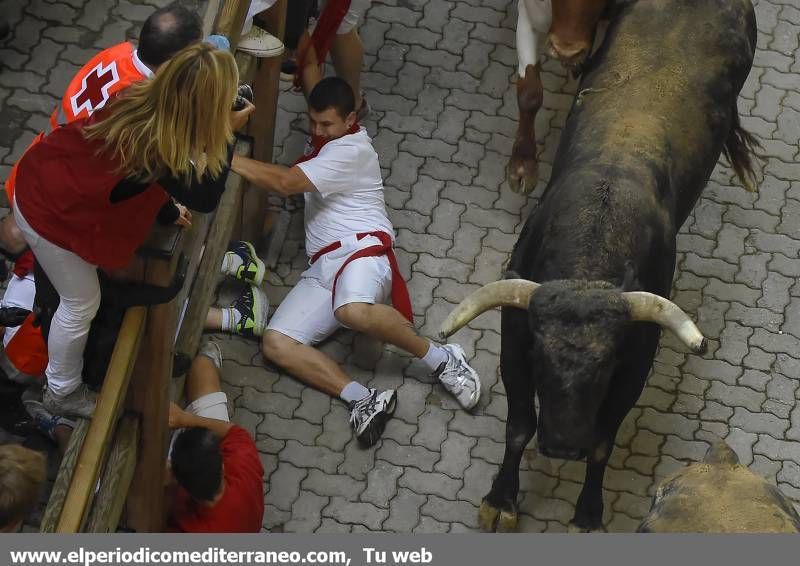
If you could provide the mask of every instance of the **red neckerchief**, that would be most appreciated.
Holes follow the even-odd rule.
[[[29,273],[33,271],[34,265],[34,256],[32,251],[28,248],[16,259],[12,271],[17,277],[24,278]]]
[[[343,135],[338,138],[324,138],[320,136],[312,135],[307,141],[303,155],[298,158],[294,165],[307,161],[316,157],[324,146],[328,143],[347,135],[358,133],[360,130],[360,124],[356,121]]]
[[[344,269],[350,262],[363,257],[373,257],[386,255],[389,262],[392,274],[392,283],[391,298],[393,307],[403,315],[408,321],[413,323],[413,311],[407,286],[400,271],[398,262],[393,250],[391,237],[383,231],[358,233],[356,237],[360,240],[367,236],[373,236],[379,239],[381,243],[357,250],[347,257],[337,272],[332,285],[332,305],[335,305],[335,295],[337,282]],[[311,264],[315,263],[320,257],[341,247],[341,242],[335,242],[326,246],[313,255],[310,261]]]
[[[336,32],[349,9],[352,0],[328,0],[320,15],[310,41],[309,47],[314,46],[319,64],[323,65]],[[294,80],[294,86],[297,91],[302,91],[302,76],[306,58],[306,50],[297,54],[297,70]]]

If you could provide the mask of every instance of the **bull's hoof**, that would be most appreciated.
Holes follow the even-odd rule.
[[[569,522],[567,529],[568,533],[603,533],[607,532],[605,528],[601,525],[596,528],[590,528],[578,525],[573,522]]]
[[[515,532],[518,524],[518,513],[515,511],[509,511],[497,509],[485,500],[481,504],[479,511],[479,525],[482,530],[488,532]]]
[[[507,167],[507,180],[512,191],[523,195],[531,193],[535,188],[538,181],[538,163],[535,159],[517,159],[513,155]]]

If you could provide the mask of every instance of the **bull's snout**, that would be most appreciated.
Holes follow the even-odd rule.
[[[586,60],[590,51],[591,45],[583,42],[563,42],[553,35],[549,35],[547,41],[547,49],[551,57],[558,59],[561,63],[567,67],[580,67]]]

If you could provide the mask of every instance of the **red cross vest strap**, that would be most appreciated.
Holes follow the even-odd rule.
[[[115,93],[150,76],[150,70],[139,61],[134,52],[132,44],[125,42],[111,47],[99,53],[83,66],[70,82],[60,103],[51,116],[50,123],[52,128],[86,117],[105,105]]]
[[[367,236],[375,236],[381,243],[357,250],[346,259],[336,274],[332,286],[332,306],[335,302],[336,286],[339,278],[347,265],[354,260],[364,257],[374,257],[386,255],[389,262],[392,274],[392,284],[391,297],[393,307],[403,315],[408,321],[413,322],[413,311],[407,286],[400,271],[396,256],[393,250],[391,237],[387,233],[381,231],[358,233],[357,239],[362,239]],[[335,242],[317,251],[311,258],[311,264],[315,263],[320,257],[341,247],[341,242]]]
[[[315,49],[318,62],[323,65],[336,32],[349,9],[352,0],[327,0],[318,20],[311,38],[311,44]],[[294,86],[297,91],[302,90],[302,76],[305,66],[306,50],[301,50],[298,54],[297,62],[298,70],[295,76]]]
[[[150,70],[141,63],[135,55],[133,47],[130,43],[124,42],[100,52],[78,71],[69,84],[61,101],[50,116],[50,132],[58,127],[72,122],[77,119],[87,117],[96,110],[103,107],[112,95],[136,82],[143,80],[150,74]],[[9,203],[13,201],[17,172],[17,166],[21,157],[12,168],[6,181],[5,188]],[[41,141],[46,134],[42,132],[34,139],[25,152]]]

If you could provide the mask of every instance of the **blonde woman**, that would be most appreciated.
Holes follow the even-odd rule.
[[[170,196],[196,211],[209,212],[215,208],[223,191],[232,153],[233,129],[242,125],[254,107],[232,114],[230,110],[238,82],[238,72],[232,55],[205,44],[197,44],[184,49],[159,69],[152,80],[135,84],[89,118],[60,127],[27,152],[19,164],[14,202],[14,216],[24,237],[60,295],[60,304],[53,318],[48,339],[49,362],[46,370],[47,384],[43,404],[54,415],[91,417],[96,398],[82,381],[83,354],[89,329],[101,301],[97,270],[125,267],[147,236],[157,216],[186,223],[190,214],[174,205]],[[202,159],[206,165],[202,174],[192,165]]]

